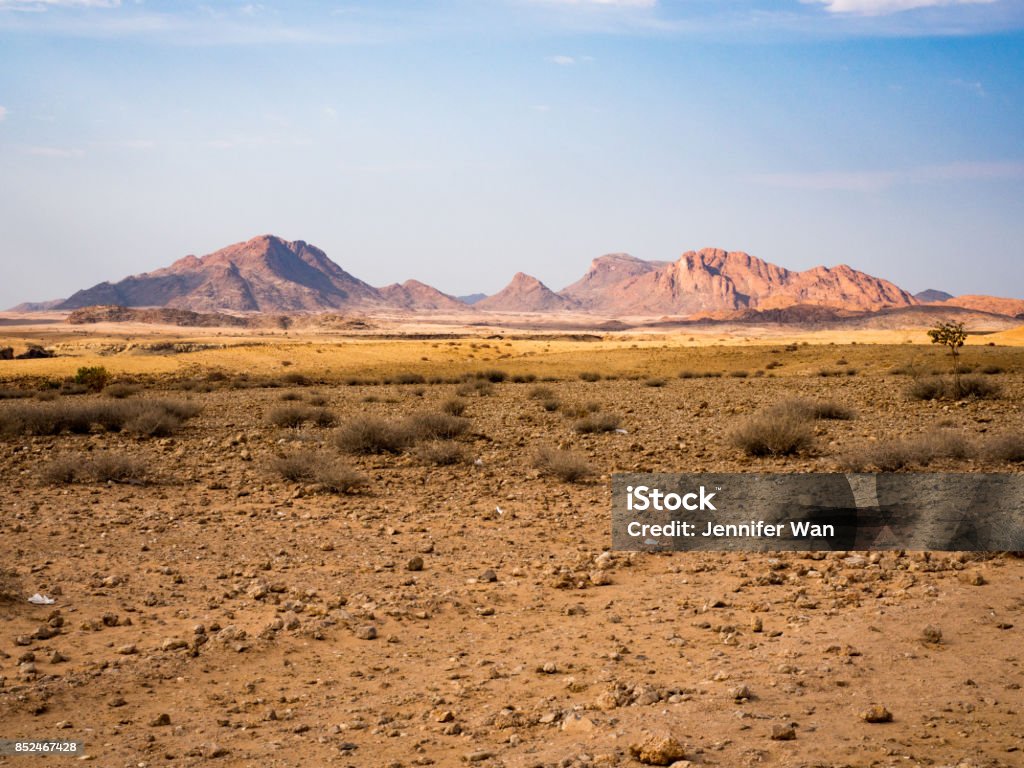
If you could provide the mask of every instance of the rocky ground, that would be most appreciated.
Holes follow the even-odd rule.
[[[994,375],[1004,389],[1000,400],[942,404],[907,400],[906,377],[878,375],[671,379],[656,387],[639,380],[549,382],[560,410],[545,411],[529,384],[499,383],[466,393],[465,463],[434,467],[415,453],[346,458],[368,481],[359,492],[339,495],[280,479],[269,466],[275,455],[302,449],[336,457],[332,427],[284,428],[267,423],[274,408],[320,398],[341,424],[367,412],[389,418],[438,409],[459,385],[296,386],[297,401],[282,401],[282,387],[168,393],[166,381],[131,396],[191,398],[204,409],[175,436],[149,439],[109,433],[0,439],[0,564],[9,571],[0,608],[0,737],[80,740],[97,765],[578,766],[1024,766],[1024,558],[964,553],[638,554],[610,552],[609,474],[615,470],[829,471],[842,469],[842,456],[883,440],[945,427],[981,443],[1023,428],[1024,375]],[[794,394],[837,401],[857,411],[854,420],[816,422],[813,447],[795,458],[747,458],[727,440],[736,422]],[[85,460],[108,451],[136,456],[148,469],[140,484],[48,483],[44,467],[62,456]],[[591,480],[572,484],[539,474],[531,457],[540,444],[574,450],[596,470]],[[576,435],[566,411],[588,408],[620,416],[623,433]],[[977,453],[933,463],[929,470],[1021,471]],[[23,599],[36,591],[55,598],[52,606],[33,606]],[[0,756],[0,764],[20,765],[30,758]],[[25,406],[25,400],[6,400],[0,410]]]

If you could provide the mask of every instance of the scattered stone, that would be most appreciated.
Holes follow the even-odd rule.
[[[561,730],[566,733],[585,734],[592,733],[596,728],[595,724],[592,720],[577,713],[573,713],[567,717],[562,721]]]
[[[150,727],[158,727],[170,725],[171,719],[169,715],[165,713],[162,713],[149,722]]]
[[[116,652],[121,655],[133,655],[137,653],[137,646],[134,644],[127,644],[121,646],[117,648]]]
[[[492,583],[497,581],[497,576],[494,570],[488,569],[481,574],[478,579],[480,582],[487,583]]]
[[[751,618],[750,627],[751,631],[755,633],[759,633],[763,631],[763,622],[760,616],[755,616]]]
[[[58,664],[67,661],[67,657],[58,651],[54,651],[49,660],[51,664]]]
[[[649,735],[643,741],[631,744],[629,748],[630,755],[641,763],[649,765],[667,766],[685,757],[683,745],[670,735]]]
[[[792,725],[774,724],[771,733],[770,737],[772,740],[783,741],[787,741],[796,739],[796,733],[795,729]]]
[[[406,565],[406,570],[408,571],[415,572],[422,571],[424,567],[424,561],[422,557],[418,555],[410,558]]]
[[[372,640],[378,637],[377,629],[372,625],[366,625],[359,627],[356,631],[356,638],[363,640]]]
[[[188,648],[189,643],[185,640],[180,638],[166,638],[161,645],[161,649],[165,651],[170,651]]]
[[[749,700],[753,698],[751,691],[747,685],[740,685],[730,690],[730,695],[734,700],[739,701]]]
[[[108,701],[108,706],[112,708],[117,708],[125,706],[127,702],[123,697],[118,696]]]
[[[495,753],[489,750],[476,750],[465,755],[465,760],[470,763],[481,762],[490,759],[495,756]]]
[[[876,704],[869,707],[860,714],[861,719],[868,723],[887,723],[892,721],[893,717],[892,713],[885,707],[881,705]]]

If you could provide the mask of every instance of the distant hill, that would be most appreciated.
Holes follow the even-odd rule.
[[[476,303],[475,308],[482,310],[514,312],[558,312],[577,308],[577,303],[571,299],[556,294],[536,278],[519,271],[503,290]]]
[[[921,303],[932,303],[943,302],[955,297],[944,291],[933,289],[927,289],[914,295],[914,298]]]
[[[483,293],[474,293],[467,295],[454,297],[460,301],[468,305],[473,305],[488,297]]]

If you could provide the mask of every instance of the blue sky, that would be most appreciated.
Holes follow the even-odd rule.
[[[601,253],[626,251],[644,259],[673,259],[686,250],[710,246],[742,250],[793,269],[845,263],[892,280],[911,291],[934,287],[957,293],[1024,294],[1024,1],[884,0],[454,0],[450,2],[173,2],[118,0],[0,0],[0,306],[65,295],[105,279],[114,280],[267,232],[316,244],[347,270],[376,286],[415,277],[450,293],[495,292],[519,269],[558,289],[573,281]]]

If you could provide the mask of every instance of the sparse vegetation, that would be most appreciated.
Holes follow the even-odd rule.
[[[95,429],[111,432],[125,431],[142,436],[165,436],[177,432],[185,421],[197,415],[199,408],[195,404],[184,401],[162,400],[128,400],[124,401],[95,401],[81,402],[61,401],[50,403],[26,403],[4,409],[0,414],[0,434],[13,435],[59,435],[66,432],[73,434],[87,434]]]
[[[424,443],[417,447],[416,454],[421,461],[438,466],[448,466],[466,462],[467,458],[464,448],[458,443],[437,440]]]
[[[729,434],[729,441],[748,455],[756,457],[793,455],[810,448],[812,441],[812,434],[806,416],[790,411],[770,412],[761,415],[749,417]]]
[[[978,376],[962,376],[958,382],[938,377],[930,377],[918,379],[911,384],[907,391],[907,396],[914,400],[941,400],[945,399],[954,400],[971,398],[976,399],[992,399],[998,397],[1001,391],[997,382]]]
[[[580,434],[604,433],[613,431],[619,428],[621,421],[620,417],[616,415],[607,413],[596,413],[577,420],[573,425],[573,430]]]
[[[407,419],[405,429],[417,440],[451,440],[466,432],[470,424],[470,420],[445,413],[437,413],[426,412],[414,414]]]
[[[849,408],[834,401],[819,401],[803,398],[793,398],[779,402],[769,410],[773,413],[781,415],[789,414],[798,418],[832,420],[850,420],[855,418],[855,413]]]
[[[145,464],[140,459],[113,452],[99,452],[85,458],[78,455],[58,457],[43,466],[40,472],[40,479],[47,484],[64,484],[93,482],[106,483],[141,484],[145,482],[147,472]]]
[[[986,455],[991,460],[1001,462],[1017,463],[1024,462],[1024,436],[1017,434],[1007,434],[996,438],[987,446]]]
[[[506,381],[507,375],[504,371],[497,369],[489,369],[487,370],[479,371],[474,375],[478,378],[493,383],[500,383]]]
[[[466,409],[468,404],[465,400],[456,397],[445,400],[441,405],[441,411],[452,416],[462,416]]]
[[[544,475],[556,477],[565,482],[575,483],[585,479],[595,473],[585,459],[574,453],[549,447],[541,447],[535,452],[532,465]]]
[[[122,399],[133,396],[139,393],[140,387],[136,385],[125,383],[115,383],[107,386],[103,389],[103,394],[108,397],[115,399]]]
[[[933,344],[942,344],[948,348],[951,357],[954,382],[954,390],[955,396],[959,397],[961,383],[960,378],[961,373],[960,364],[960,350],[964,345],[967,335],[963,323],[945,323],[941,322],[927,332]]]
[[[645,386],[654,388],[658,388],[666,386],[667,382],[664,378],[653,377],[645,380],[644,382]]]
[[[534,387],[529,391],[528,396],[533,399],[544,400],[550,400],[555,398],[555,391],[550,387],[541,385]]]
[[[309,451],[301,451],[285,455],[273,457],[270,464],[272,470],[286,480],[292,482],[320,485],[322,489],[335,493],[347,493],[366,484],[366,478],[350,466],[336,459],[326,457],[321,453]]]
[[[930,432],[913,438],[889,440],[885,440],[846,455],[841,459],[841,463],[848,471],[862,471],[873,469],[884,472],[892,472],[911,466],[925,466],[937,459],[963,459],[975,456],[978,449],[959,432],[944,429]]]
[[[600,373],[596,372],[589,371],[587,372],[583,372],[579,374],[579,378],[583,381],[588,382],[595,382],[599,381],[602,377]]]
[[[102,391],[109,381],[109,374],[104,366],[94,366],[90,367],[80,367],[75,376],[73,382],[78,385],[84,387],[88,390],[96,392]]]
[[[410,447],[414,443],[414,438],[406,423],[389,421],[371,416],[359,416],[342,425],[334,435],[334,444],[343,451],[355,454],[399,453]]]

